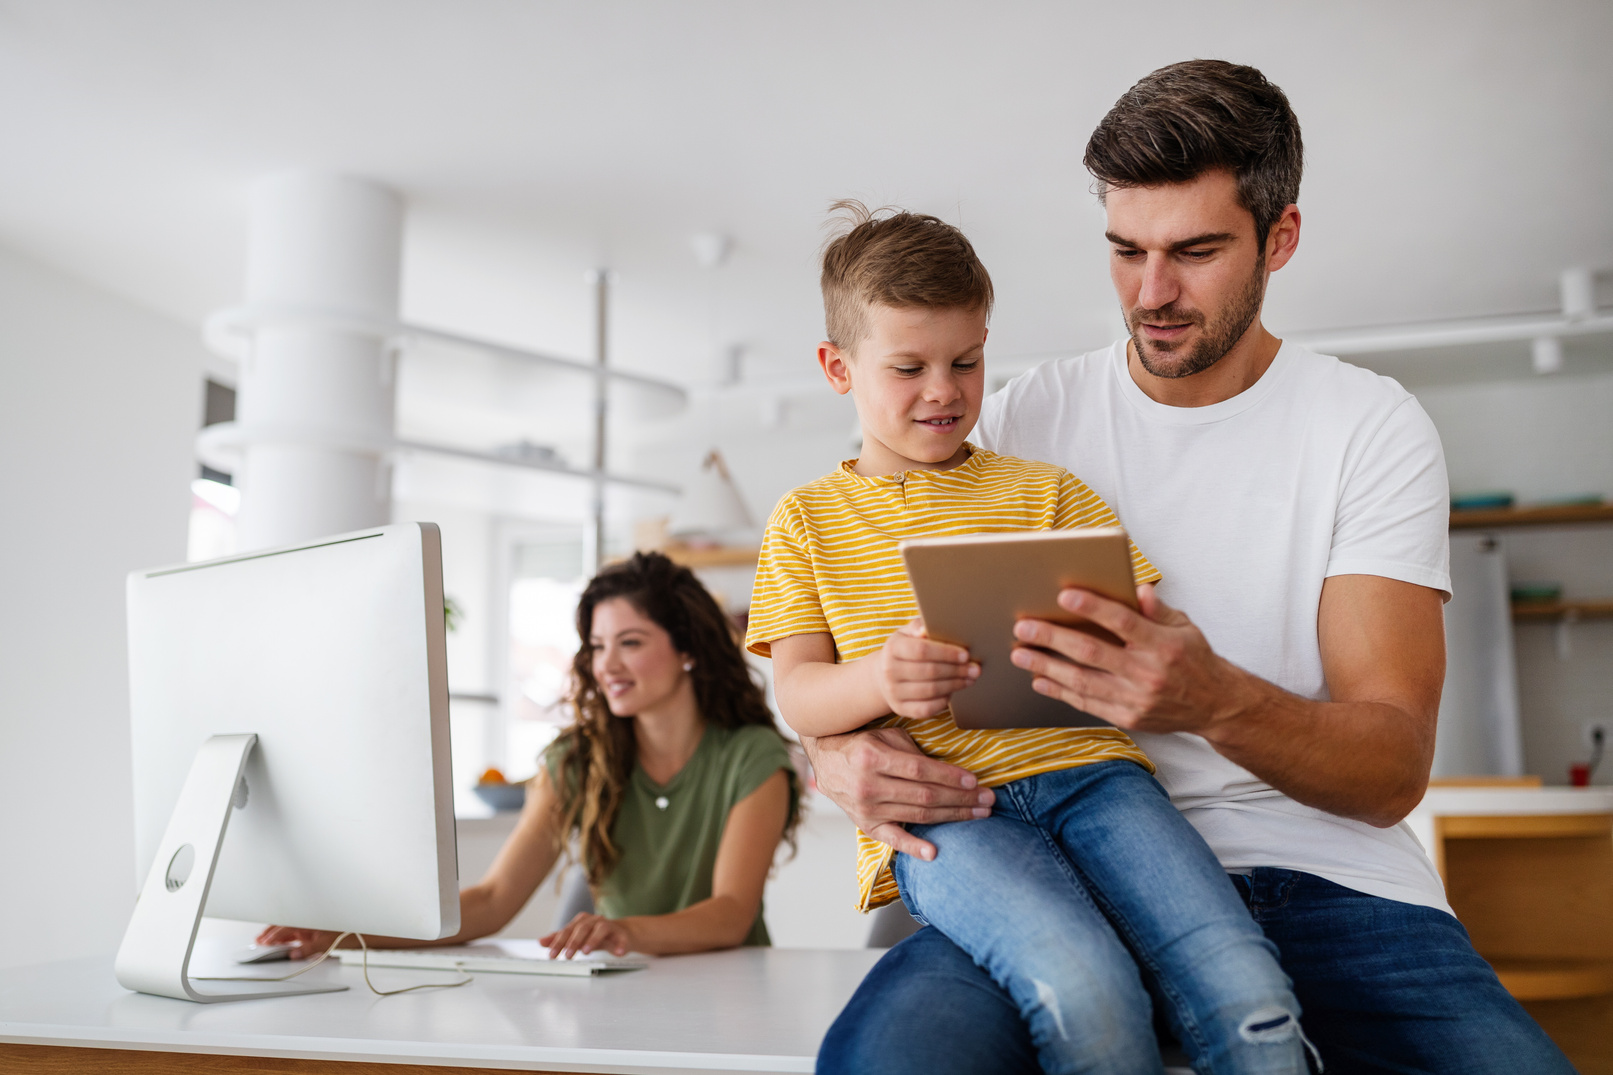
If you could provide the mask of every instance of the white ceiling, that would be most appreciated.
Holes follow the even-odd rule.
[[[694,383],[714,378],[722,349],[742,344],[750,377],[804,373],[821,328],[813,263],[826,204],[847,194],[936,212],[967,227],[999,284],[993,353],[1005,357],[1083,348],[1107,341],[1112,323],[1098,213],[1079,162],[1086,135],[1119,93],[1154,66],[1197,55],[1255,63],[1291,95],[1309,148],[1301,255],[1275,280],[1269,320],[1280,332],[1552,308],[1557,271],[1570,264],[1613,265],[1613,6],[1602,0],[1530,2],[1240,3],[541,3],[510,0],[40,0],[0,3],[0,240],[191,323],[239,298],[248,181],[287,166],[339,169],[393,184],[409,198],[405,317],[581,357],[592,348],[585,269],[606,263],[618,272],[614,357],[623,365]],[[710,229],[735,238],[732,261],[714,272],[696,266],[688,236]]]

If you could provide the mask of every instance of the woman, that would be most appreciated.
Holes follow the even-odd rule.
[[[595,952],[670,954],[770,943],[762,914],[762,893],[779,841],[792,836],[799,817],[799,792],[787,750],[720,608],[691,572],[658,553],[642,553],[600,572],[585,589],[576,614],[581,646],[573,662],[573,722],[546,752],[542,771],[528,784],[527,801],[516,827],[483,880],[461,891],[461,930],[439,941],[364,937],[373,948],[458,944],[499,931],[517,914],[574,839],[600,913],[577,914],[566,926],[538,939],[557,955]],[[296,944],[298,957],[324,952],[336,933],[271,926],[258,937],[258,944]]]

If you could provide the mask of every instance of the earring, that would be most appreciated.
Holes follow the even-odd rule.
[[[682,666],[683,670],[686,672],[692,671],[694,667],[694,663],[691,661],[685,661]]]

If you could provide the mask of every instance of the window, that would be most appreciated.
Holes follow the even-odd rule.
[[[499,588],[505,603],[506,640],[502,655],[502,734],[492,746],[502,757],[507,776],[513,780],[525,779],[536,770],[539,756],[571,717],[564,700],[569,690],[572,662],[580,643],[575,628],[575,611],[586,580],[585,528],[575,524],[510,524],[503,528],[499,561],[505,577]]]
[[[240,499],[239,491],[233,487],[232,476],[201,464],[199,476],[191,482],[192,497],[187,546],[187,560],[192,562],[226,556],[236,551],[236,532],[235,519]],[[203,427],[235,419],[236,390],[207,378],[204,382]]]

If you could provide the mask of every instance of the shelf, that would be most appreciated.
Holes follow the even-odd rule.
[[[1512,619],[1516,622],[1556,622],[1570,619],[1583,620],[1613,617],[1613,600],[1594,601],[1514,602],[1511,606]]]
[[[1499,959],[1489,960],[1502,984],[1514,998],[1521,1001],[1558,1000],[1596,996],[1613,993],[1613,962],[1605,961],[1535,960]]]
[[[1613,522],[1613,502],[1590,505],[1543,506],[1451,511],[1450,529],[1467,529],[1605,522]]]
[[[760,549],[755,547],[729,547],[723,546],[706,548],[679,546],[673,546],[660,550],[669,558],[680,565],[693,568],[723,567],[727,566],[754,567],[757,563]]]

